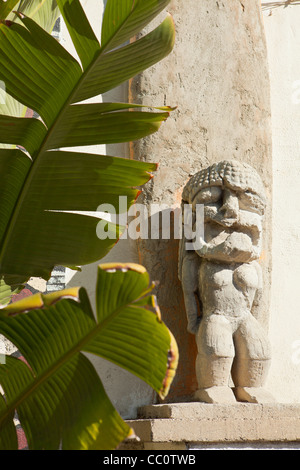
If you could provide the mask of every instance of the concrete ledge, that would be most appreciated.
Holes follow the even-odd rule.
[[[165,404],[142,407],[139,411],[139,419],[127,422],[132,426],[140,440],[136,448],[143,449],[185,449],[203,444],[222,444],[230,443],[235,444],[250,443],[273,444],[288,443],[300,449],[300,404],[260,404],[238,403],[234,405],[220,405],[200,403],[179,403],[177,404]]]

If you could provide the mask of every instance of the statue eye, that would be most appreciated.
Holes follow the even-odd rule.
[[[247,210],[252,212],[261,213],[263,212],[262,208],[262,204],[260,198],[255,194],[249,191],[244,191],[246,192],[241,192],[239,196],[239,205],[241,209]]]
[[[215,203],[221,200],[222,198],[222,190],[221,188],[216,186],[211,186],[213,187],[206,188],[201,190],[196,196],[193,202],[193,207],[197,204],[206,204]]]

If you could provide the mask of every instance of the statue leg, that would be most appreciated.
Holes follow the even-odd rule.
[[[202,318],[198,332],[196,336],[198,351],[196,362],[196,375],[198,383],[198,389],[195,394],[195,400],[210,403],[236,403],[235,397],[229,385],[230,375],[234,354],[234,347],[232,335],[232,328],[230,323],[224,316],[215,314],[208,317]]]
[[[271,354],[269,341],[264,330],[257,320],[250,314],[249,315],[234,334],[234,340],[236,355],[233,363],[232,372],[232,378],[235,386],[234,391],[237,400],[240,401],[255,403],[269,403],[275,401],[272,395],[263,388],[265,384],[271,361]]]

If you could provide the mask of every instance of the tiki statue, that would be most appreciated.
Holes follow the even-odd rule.
[[[196,223],[197,208],[202,207],[204,234],[196,240],[190,240],[185,229],[180,241],[179,258],[179,275],[182,285],[189,332],[195,335],[197,345],[196,374],[198,385],[194,400],[210,403],[232,403],[238,401],[258,403],[275,401],[270,393],[263,389],[270,364],[270,345],[264,328],[257,319],[262,291],[262,271],[259,259],[262,245],[262,221],[266,204],[265,192],[260,176],[250,165],[233,161],[222,161],[198,172],[191,178],[183,189],[182,198],[183,209],[188,205],[192,215],[192,229]],[[196,230],[189,230],[194,234],[198,235]]]

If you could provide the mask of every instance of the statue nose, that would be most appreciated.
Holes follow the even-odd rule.
[[[236,218],[238,214],[239,208],[238,198],[236,194],[235,194],[231,191],[227,189],[225,191],[224,189],[223,200],[223,204],[220,210],[226,218]]]

